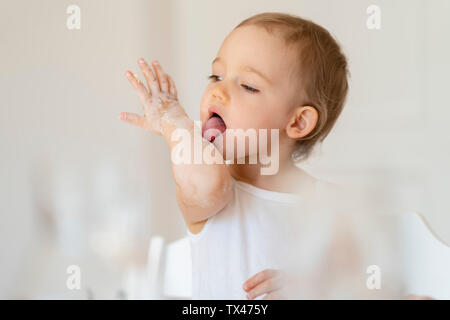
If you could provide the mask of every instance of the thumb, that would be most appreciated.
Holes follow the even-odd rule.
[[[121,113],[120,114],[119,119],[123,121],[139,127],[142,128],[144,128],[145,124],[145,119],[144,117],[133,113],[123,112]]]

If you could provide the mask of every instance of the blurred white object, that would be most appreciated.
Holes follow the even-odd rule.
[[[147,263],[147,273],[149,281],[150,288],[150,299],[159,299],[161,295],[160,282],[161,265],[161,261],[163,257],[164,243],[164,239],[159,236],[153,236],[151,239],[148,252]]]
[[[150,293],[151,299],[191,299],[192,275],[191,249],[189,241],[189,238],[185,237],[171,243],[165,244],[163,238],[159,236],[153,236],[150,242],[147,265],[147,272],[151,288]]]
[[[131,267],[127,272],[124,279],[125,298],[129,300],[152,299],[150,291],[151,286],[146,269],[135,267]]]
[[[450,299],[450,247],[445,243],[435,234],[421,214],[414,212],[408,212],[403,215],[401,224],[404,265],[406,285],[406,293],[422,296],[429,296],[436,299]]]

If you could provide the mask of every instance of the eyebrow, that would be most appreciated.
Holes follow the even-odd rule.
[[[272,81],[266,75],[261,72],[250,66],[246,65],[247,66],[243,66],[242,69],[243,70],[247,71],[252,72],[258,75],[265,80],[270,84],[272,84]],[[223,62],[223,60],[219,57],[217,57],[213,60],[212,65],[216,62]]]

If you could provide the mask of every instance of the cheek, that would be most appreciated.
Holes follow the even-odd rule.
[[[282,130],[286,125],[289,117],[289,113],[291,104],[288,99],[282,98],[286,95],[275,95],[267,99],[267,103],[265,111],[264,119],[265,125],[269,128],[276,128]]]
[[[275,128],[280,129],[284,128],[287,117],[284,111],[286,107],[278,102],[265,99],[256,99],[256,100],[242,104],[237,113],[233,115],[233,127],[238,128],[247,129],[251,128],[258,129],[273,129]]]
[[[234,95],[233,104],[233,112],[229,116],[232,123],[232,127],[238,129],[236,128],[246,129],[255,128],[255,129],[259,128],[262,123],[264,116],[265,103],[263,98],[253,97],[247,94],[243,94],[240,92]]]
[[[271,117],[266,117],[266,115],[260,112],[258,113],[250,112],[246,112],[242,111],[228,118],[229,122],[228,128],[248,130],[246,129],[255,129],[274,128],[273,124],[273,120],[271,120]]]

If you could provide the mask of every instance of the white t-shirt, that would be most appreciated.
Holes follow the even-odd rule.
[[[317,265],[323,254],[323,247],[329,243],[331,220],[329,215],[320,214],[314,209],[314,215],[309,214],[308,206],[312,199],[305,199],[300,195],[276,192],[258,188],[252,185],[233,179],[233,195],[229,203],[219,212],[207,221],[200,233],[194,234],[187,230],[191,242],[192,266],[192,299],[246,299],[246,293],[243,289],[244,282],[257,273],[266,269],[278,269],[289,268],[294,260],[294,252],[301,257],[307,257],[307,261],[302,261],[301,266],[306,273],[311,271],[318,272]],[[315,189],[315,194],[321,194],[320,189],[329,184],[316,180]],[[310,297],[315,296],[309,291]]]

